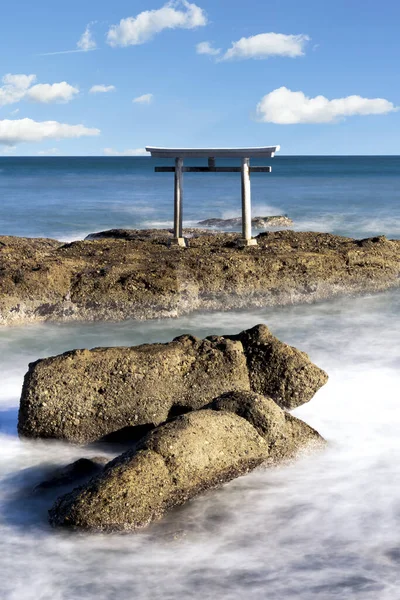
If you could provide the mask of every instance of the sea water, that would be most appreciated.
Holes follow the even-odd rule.
[[[224,313],[194,314],[173,320],[141,322],[72,324],[42,324],[0,329],[0,597],[9,600],[170,599],[183,598],[236,600],[245,598],[290,600],[329,599],[391,600],[400,598],[400,422],[399,397],[400,375],[400,293],[396,290],[376,295],[342,299],[311,305]],[[205,494],[173,512],[147,530],[135,535],[71,534],[49,528],[46,512],[59,492],[33,493],[35,486],[48,475],[49,469],[98,452],[55,442],[19,441],[16,432],[17,412],[23,376],[30,361],[74,348],[166,341],[187,332],[200,336],[237,332],[261,322],[267,324],[277,337],[308,352],[312,360],[328,372],[330,382],[294,414],[313,426],[329,441],[326,450],[302,457],[293,464],[255,472]],[[90,232],[113,227],[151,227],[171,224],[171,176],[153,174],[150,159],[8,159],[0,159],[0,234],[46,236],[67,240],[78,239]],[[272,175],[253,177],[255,214],[287,214],[294,219],[296,229],[316,229],[355,236],[381,235],[400,237],[400,157],[274,158]],[[201,218],[239,215],[240,187],[236,176],[187,176],[184,218],[192,224]]]

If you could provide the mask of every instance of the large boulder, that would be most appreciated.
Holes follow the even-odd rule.
[[[307,354],[284,343],[275,337],[265,325],[258,325],[237,335],[225,336],[225,339],[242,342],[247,361],[251,390],[262,395],[270,396],[277,404],[283,408],[293,409],[309,401],[315,394],[317,390],[327,382],[328,376],[324,371],[311,362]]]
[[[260,325],[234,336],[212,336],[204,341],[191,336],[182,336],[169,343],[117,348],[98,348],[91,350],[77,350],[32,363],[25,377],[20,404],[18,431],[21,436],[39,438],[54,438],[76,443],[88,443],[106,438],[113,441],[136,441],[151,429],[172,417],[202,407],[216,397],[228,391],[252,391],[270,397],[282,407],[293,408],[307,402],[327,380],[326,373],[313,364],[306,354],[281,342],[271,334],[266,326]]]
[[[201,340],[191,336],[182,336],[167,344],[153,344],[131,347],[98,348],[91,350],[76,350],[30,364],[24,381],[19,414],[18,431],[21,436],[40,438],[54,438],[76,443],[87,443],[99,440],[118,431],[126,438],[128,427],[133,436],[141,437],[143,433],[173,416],[201,407],[218,395],[230,390],[250,390],[246,361],[241,343],[222,338],[211,340]]]
[[[310,444],[323,443],[319,434],[297,419],[292,418],[296,425],[292,428],[292,419],[270,399],[261,397],[251,393],[233,393],[214,400],[208,408],[181,416],[153,430],[137,446],[110,462],[100,476],[94,478],[85,486],[80,487],[58,499],[50,512],[51,525],[96,530],[133,530],[144,527],[173,507],[180,505],[201,492],[235,478],[266,462],[274,462],[293,457],[298,450]]]
[[[58,499],[50,512],[50,524],[94,530],[134,530],[145,526],[162,515],[167,510],[184,502],[203,491],[232,479],[258,466],[268,458],[269,453],[268,444],[245,419],[224,411],[200,410],[182,416],[153,430],[136,448],[128,451],[111,462],[100,476],[91,480],[88,485],[77,489]]]

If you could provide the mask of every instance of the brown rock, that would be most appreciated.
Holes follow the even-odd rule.
[[[77,443],[89,443],[119,431],[126,438],[127,428],[131,428],[132,440],[144,434],[143,425],[150,429],[174,416],[203,406],[213,398],[228,390],[250,389],[245,356],[240,342],[217,338],[213,341],[201,340],[191,336],[183,336],[167,344],[157,344],[120,348],[99,348],[92,350],[77,350],[32,363],[25,377],[20,404],[18,431],[21,436],[59,439]]]
[[[62,244],[57,241],[0,236],[0,324],[46,321],[111,320],[175,317],[196,310],[225,310],[313,302],[340,295],[379,291],[400,285],[400,240],[389,241],[384,236],[360,240],[319,233],[286,231],[262,233],[257,237],[259,246],[239,249],[236,244],[240,234],[220,233],[192,237],[189,248],[169,247],[171,233],[167,231],[132,231],[111,238]]]
[[[105,465],[109,462],[109,458],[100,456],[99,457],[87,458],[80,458],[72,463],[53,471],[48,478],[37,485],[34,489],[35,492],[39,492],[63,486],[70,485],[71,487],[79,481],[84,479],[88,479],[100,473],[103,469]]]
[[[301,451],[310,446],[320,446],[325,442],[318,432],[302,421],[283,410],[270,398],[251,392],[227,392],[204,407],[214,410],[232,412],[248,421],[267,442],[269,449],[268,462],[274,463],[293,458]]]
[[[251,470],[266,460],[269,454],[267,443],[245,419],[224,411],[200,410],[180,417],[159,427],[149,434],[137,448],[129,451],[109,463],[103,474],[89,482],[87,486],[79,488],[58,499],[50,512],[51,525],[97,530],[134,530],[145,526],[173,507],[181,504],[203,491],[230,480]]]
[[[224,336],[229,339],[241,342],[246,356],[251,390],[259,394],[271,397],[277,404],[283,408],[293,409],[309,401],[315,395],[316,391],[328,381],[328,375],[321,369],[311,362],[307,354],[282,342],[274,336],[265,325],[258,325],[253,328],[242,332],[237,335]]]

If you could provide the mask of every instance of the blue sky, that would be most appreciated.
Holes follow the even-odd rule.
[[[400,84],[398,75],[400,6],[399,0],[335,0],[268,0],[203,0],[167,2],[160,0],[115,0],[111,3],[100,0],[70,0],[66,3],[3,0],[0,28],[0,128],[0,155],[97,155],[140,152],[145,145],[186,146],[233,146],[281,144],[281,154],[400,154]]]

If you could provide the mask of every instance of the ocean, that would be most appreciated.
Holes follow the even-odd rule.
[[[399,389],[400,385],[400,289],[383,293],[306,305],[222,313],[197,313],[176,319],[145,322],[42,324],[0,329],[0,598],[8,600],[110,600],[115,597],[141,600],[200,599],[304,600],[321,599],[394,600],[400,596],[400,435]],[[236,332],[264,322],[278,338],[303,350],[331,376],[328,384],[294,414],[316,428],[329,441],[326,450],[302,457],[292,464],[255,472],[196,498],[147,530],[134,535],[72,534],[50,529],[46,513],[57,493],[35,494],[31,490],[46,476],[50,467],[63,465],[82,456],[93,456],[99,452],[54,442],[20,441],[15,430],[22,379],[30,361],[76,348],[163,342],[186,332],[199,336]],[[43,236],[68,241],[81,239],[91,232],[118,227],[136,228],[171,227],[172,221],[173,176],[153,173],[154,164],[166,164],[146,158],[0,158],[0,233],[4,235]],[[273,173],[252,176],[253,215],[288,214],[297,230],[325,231],[355,237],[377,236],[400,238],[400,157],[276,157],[271,162]],[[184,221],[189,227],[206,218],[240,215],[240,182],[236,174],[192,174],[185,176]]]

